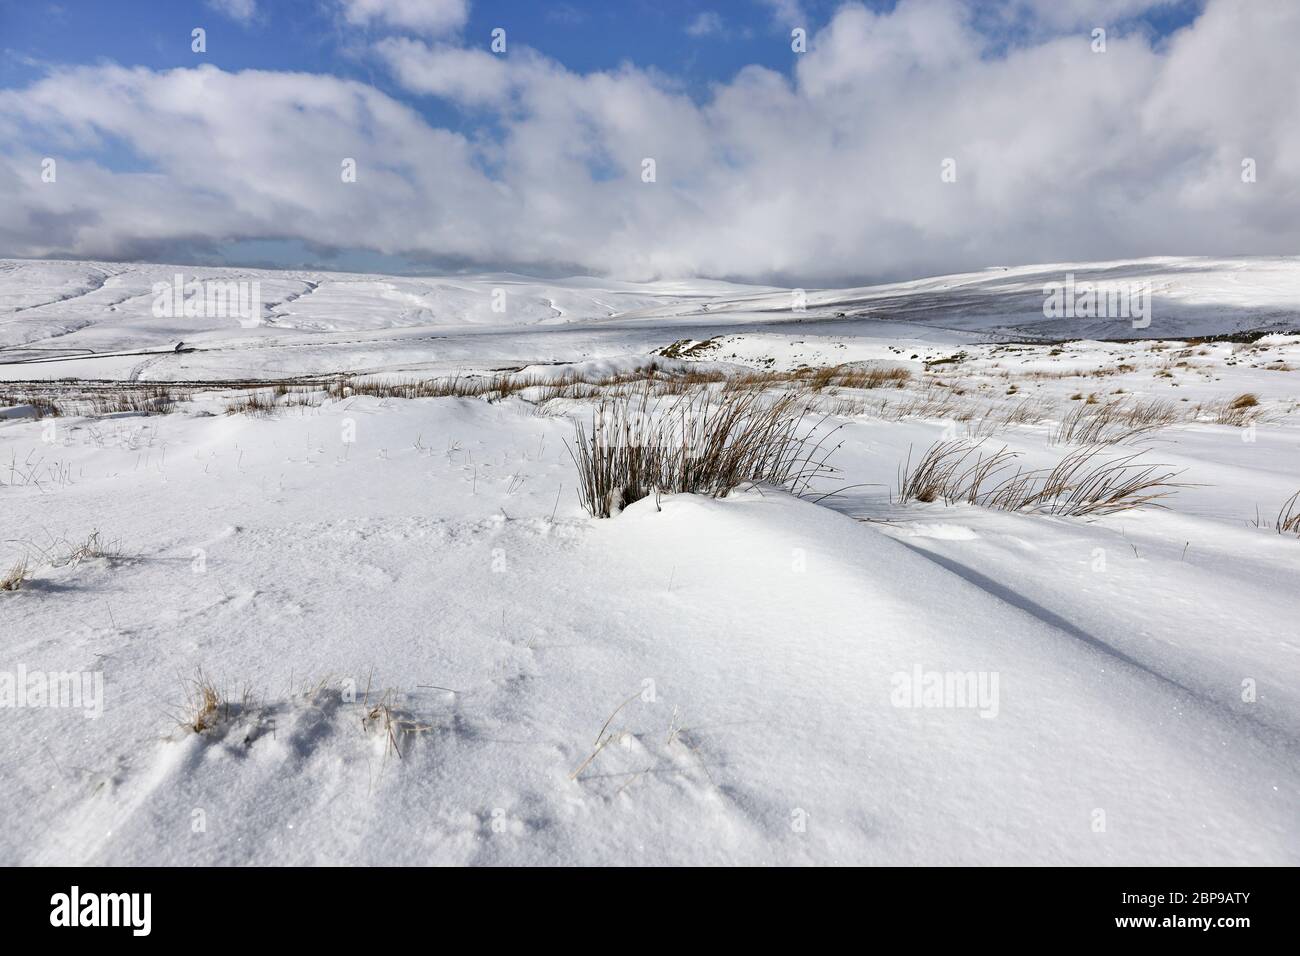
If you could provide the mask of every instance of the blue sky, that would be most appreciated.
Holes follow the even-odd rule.
[[[265,69],[323,72],[364,80],[394,92],[385,74],[367,62],[356,35],[326,0],[263,0],[251,22],[238,23],[204,0],[0,0],[0,42],[6,55],[0,63],[0,83],[16,87],[39,77],[49,65],[88,63],[103,59],[160,69],[193,66],[187,38],[192,27],[203,26],[208,32],[208,60],[228,70]],[[789,71],[793,61],[774,7],[756,0],[492,0],[472,5],[464,34],[468,43],[486,42],[493,27],[506,26],[512,41],[531,46],[579,72],[607,69],[626,61],[660,69],[693,85],[727,79],[749,63]],[[1177,0],[1121,19],[1128,25],[1147,29],[1161,37],[1191,22],[1202,5],[1201,0]],[[802,0],[800,21],[811,30],[823,25],[840,4],[834,0]],[[686,31],[702,14],[718,15],[722,31],[693,36]],[[1008,43],[1023,39],[1023,31],[999,18],[992,35]],[[882,11],[892,10],[896,0],[866,0],[865,7]]]
[[[1234,204],[1291,198],[1291,181],[1232,193],[1239,156],[1290,152],[1281,127],[1293,3],[1258,0],[569,0],[222,0],[0,0],[0,159],[15,175],[0,179],[0,255],[68,255],[372,269],[512,268],[540,273],[569,270],[642,277],[691,273],[738,278],[877,278],[1042,258],[1271,249],[1279,243]],[[1218,229],[1197,228],[1178,195],[1208,184],[1222,207]],[[335,166],[339,155],[363,151],[366,176],[350,193],[332,189],[320,169]],[[50,156],[66,162],[57,190],[32,188],[34,164]],[[1078,208],[1081,202],[1108,206],[1087,225],[1049,219],[1041,210]],[[944,190],[928,171],[951,155],[963,163],[959,188]],[[640,162],[657,155],[664,171],[656,191],[641,189]],[[238,77],[249,69],[285,78],[267,95]],[[411,18],[429,5],[455,11],[446,24],[430,27]],[[1109,30],[1110,50],[1095,58],[1088,34],[1098,24]],[[1252,98],[1248,129],[1228,114],[1244,92]],[[493,28],[507,29],[507,56],[486,53]],[[790,24],[808,29],[808,53],[790,51]],[[190,51],[190,30],[207,30],[207,52]],[[1265,69],[1279,69],[1277,118]],[[263,144],[283,138],[283,155],[269,158]],[[218,136],[212,168],[196,169]],[[389,103],[409,109],[416,120],[389,113]]]
[[[35,80],[48,65],[88,63],[103,59],[160,69],[193,66],[188,38],[191,28],[202,25],[208,32],[208,60],[228,70],[255,69],[296,70],[358,78],[400,96],[402,92],[366,57],[356,29],[340,19],[337,10],[324,0],[263,0],[251,22],[239,23],[202,0],[0,0],[0,37],[8,54],[0,65],[0,76],[8,87]],[[505,26],[510,41],[534,47],[578,72],[614,68],[624,61],[660,69],[693,85],[728,78],[745,65],[756,63],[780,70],[790,69],[791,53],[770,7],[750,0],[573,0],[551,3],[540,0],[495,0],[473,4],[463,34],[467,43],[487,45],[492,28]],[[821,24],[838,4],[830,0],[806,0],[801,5],[809,25]],[[686,30],[698,17],[711,11],[722,20],[722,32],[693,37]],[[867,4],[888,10],[893,2]]]

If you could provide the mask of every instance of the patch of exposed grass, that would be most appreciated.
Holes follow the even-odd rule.
[[[695,341],[690,338],[678,340],[660,350],[658,354],[666,358],[680,358],[684,359],[697,358],[717,348],[719,343],[716,337],[700,341]]]
[[[126,383],[113,385],[81,383],[55,384],[42,383],[22,390],[0,394],[0,405],[30,405],[35,409],[37,418],[80,416],[92,417],[126,413],[145,415],[163,414],[172,411],[178,399],[169,386]]]

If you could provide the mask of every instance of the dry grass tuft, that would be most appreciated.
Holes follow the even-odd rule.
[[[269,394],[264,390],[253,390],[227,404],[225,411],[227,415],[241,414],[261,417],[270,415],[277,409],[277,404],[274,394]]]
[[[405,742],[414,735],[430,732],[434,729],[433,725],[419,721],[396,706],[397,694],[395,689],[389,688],[374,704],[370,702],[369,682],[362,703],[362,727],[367,733],[377,730],[383,734],[385,741],[384,749],[385,757],[390,752],[402,760],[402,748]]]
[[[216,686],[199,668],[192,678],[183,679],[186,701],[179,721],[183,727],[198,735],[210,730],[229,715],[229,704]]]
[[[930,447],[915,468],[911,468],[909,448],[908,460],[900,467],[898,502],[905,503],[916,501],[928,503],[940,500],[948,504],[960,501],[976,503],[982,484],[993,474],[1009,464],[1015,457],[1014,453],[1007,452],[1005,448],[987,455],[980,453],[981,442],[972,443],[963,439],[935,443]]]
[[[770,380],[785,379],[803,383],[809,391],[816,392],[833,387],[864,389],[873,389],[885,387],[902,388],[913,376],[905,367],[873,365],[838,365],[809,370],[803,370],[783,376],[779,373],[767,373]]]
[[[1300,535],[1300,490],[1285,502],[1280,509],[1275,524],[1275,529],[1279,534],[1288,533],[1294,533]]]
[[[36,410],[36,418],[75,416],[98,416],[127,413],[145,415],[165,414],[172,411],[178,399],[168,386],[127,383],[112,384],[79,382],[71,383],[31,383],[20,391],[0,394],[0,406],[28,404]]]
[[[57,537],[47,534],[47,544],[42,545],[30,540],[26,542],[28,548],[38,553],[40,563],[56,568],[75,566],[84,561],[101,558],[111,561],[120,561],[128,557],[124,552],[118,539],[106,540],[98,530],[93,530],[83,541],[76,543],[65,537]]]
[[[980,453],[981,443],[958,440],[932,444],[914,469],[910,463],[910,451],[907,462],[900,468],[898,502],[914,501],[974,504],[999,510],[1071,516],[1103,515],[1155,504],[1181,486],[1173,481],[1181,472],[1167,470],[1165,465],[1136,463],[1145,451],[1102,462],[1096,458],[1105,448],[1096,445],[1071,452],[1052,468],[1022,471],[984,488],[1018,456],[1003,449],[987,455]]]
[[[1119,443],[1179,422],[1183,418],[1175,403],[1160,400],[1134,401],[1117,400],[1101,404],[1088,403],[1077,405],[1065,416],[1052,439],[1059,444],[1112,444]]]
[[[98,394],[91,399],[91,415],[99,415],[129,413],[146,415],[165,414],[172,410],[178,400],[167,386],[137,386]]]
[[[1181,472],[1167,470],[1165,465],[1135,463],[1146,452],[1140,452],[1107,461],[1095,460],[1103,448],[1095,446],[1078,450],[1067,455],[1052,469],[1023,472],[1004,482],[978,502],[984,506],[1011,511],[1025,511],[1066,516],[1089,516],[1110,514],[1149,505],[1163,507],[1157,503],[1182,485],[1172,482]]]
[[[955,390],[931,382],[924,391],[917,393],[910,393],[907,399],[891,407],[889,417],[896,421],[908,418],[932,419],[947,419],[964,422],[974,419],[976,409],[970,402],[961,400]]]
[[[23,558],[18,561],[6,572],[0,578],[0,591],[10,592],[19,590],[30,575],[30,569],[27,559]]]
[[[1252,393],[1243,393],[1229,399],[1224,399],[1206,406],[1205,410],[1216,424],[1244,427],[1260,419],[1257,410],[1260,404],[1257,396]]]
[[[579,473],[579,493],[584,508],[595,517],[611,517],[627,505],[653,494],[696,493],[720,497],[747,481],[765,481],[786,487],[794,494],[806,489],[811,479],[832,473],[825,461],[835,449],[821,450],[832,431],[815,444],[810,440],[819,423],[803,428],[810,407],[791,394],[766,402],[758,392],[725,393],[716,398],[706,392],[676,400],[663,409],[643,391],[640,401],[603,399],[593,412],[590,429],[575,421],[575,443],[569,450]]]
[[[93,530],[84,542],[76,545],[69,545],[65,555],[53,562],[57,566],[76,565],[83,561],[99,558],[105,558],[111,560],[118,560],[124,556],[119,541],[105,541],[101,536],[98,530]]]

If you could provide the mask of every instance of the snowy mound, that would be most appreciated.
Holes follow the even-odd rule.
[[[1167,453],[1199,467],[1182,511],[1124,515],[1094,523],[935,505],[895,510],[884,523],[856,520],[844,511],[888,507],[886,496],[839,499],[837,510],[762,488],[715,500],[689,495],[639,501],[614,520],[592,521],[576,506],[565,419],[538,415],[522,403],[448,399],[388,402],[363,398],[258,417],[190,414],[59,423],[59,445],[41,446],[41,422],[0,423],[0,451],[21,463],[43,446],[60,471],[0,492],[16,517],[5,536],[49,547],[42,529],[104,530],[122,553],[37,568],[21,590],[0,594],[7,671],[101,674],[98,710],[27,705],[4,711],[1,860],[8,863],[787,863],[1295,864],[1300,678],[1292,626],[1300,543],[1247,527],[1237,516],[1294,490],[1292,477],[1245,471],[1235,429],[1194,431]],[[845,428],[841,463],[852,481],[885,482],[908,447],[940,429],[862,420]],[[186,712],[181,677],[201,667],[227,698],[197,734],[168,715]],[[1259,469],[1285,464],[1282,434],[1248,447]]]

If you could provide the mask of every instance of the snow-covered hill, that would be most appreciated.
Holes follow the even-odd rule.
[[[667,346],[677,338],[763,331],[839,344],[847,339],[938,343],[1078,339],[1171,338],[1264,329],[1300,329],[1300,258],[1214,260],[1163,258],[1125,262],[1017,267],[853,289],[795,291],[704,281],[634,284],[584,278],[544,281],[515,276],[409,277],[46,261],[0,260],[0,378],[90,377],[156,380],[261,377],[392,368],[416,371],[620,358]],[[228,315],[156,315],[154,284],[188,283],[257,283],[261,307],[251,322]],[[1046,286],[1067,284],[1150,297],[1142,320],[1079,314],[1045,316]]]

